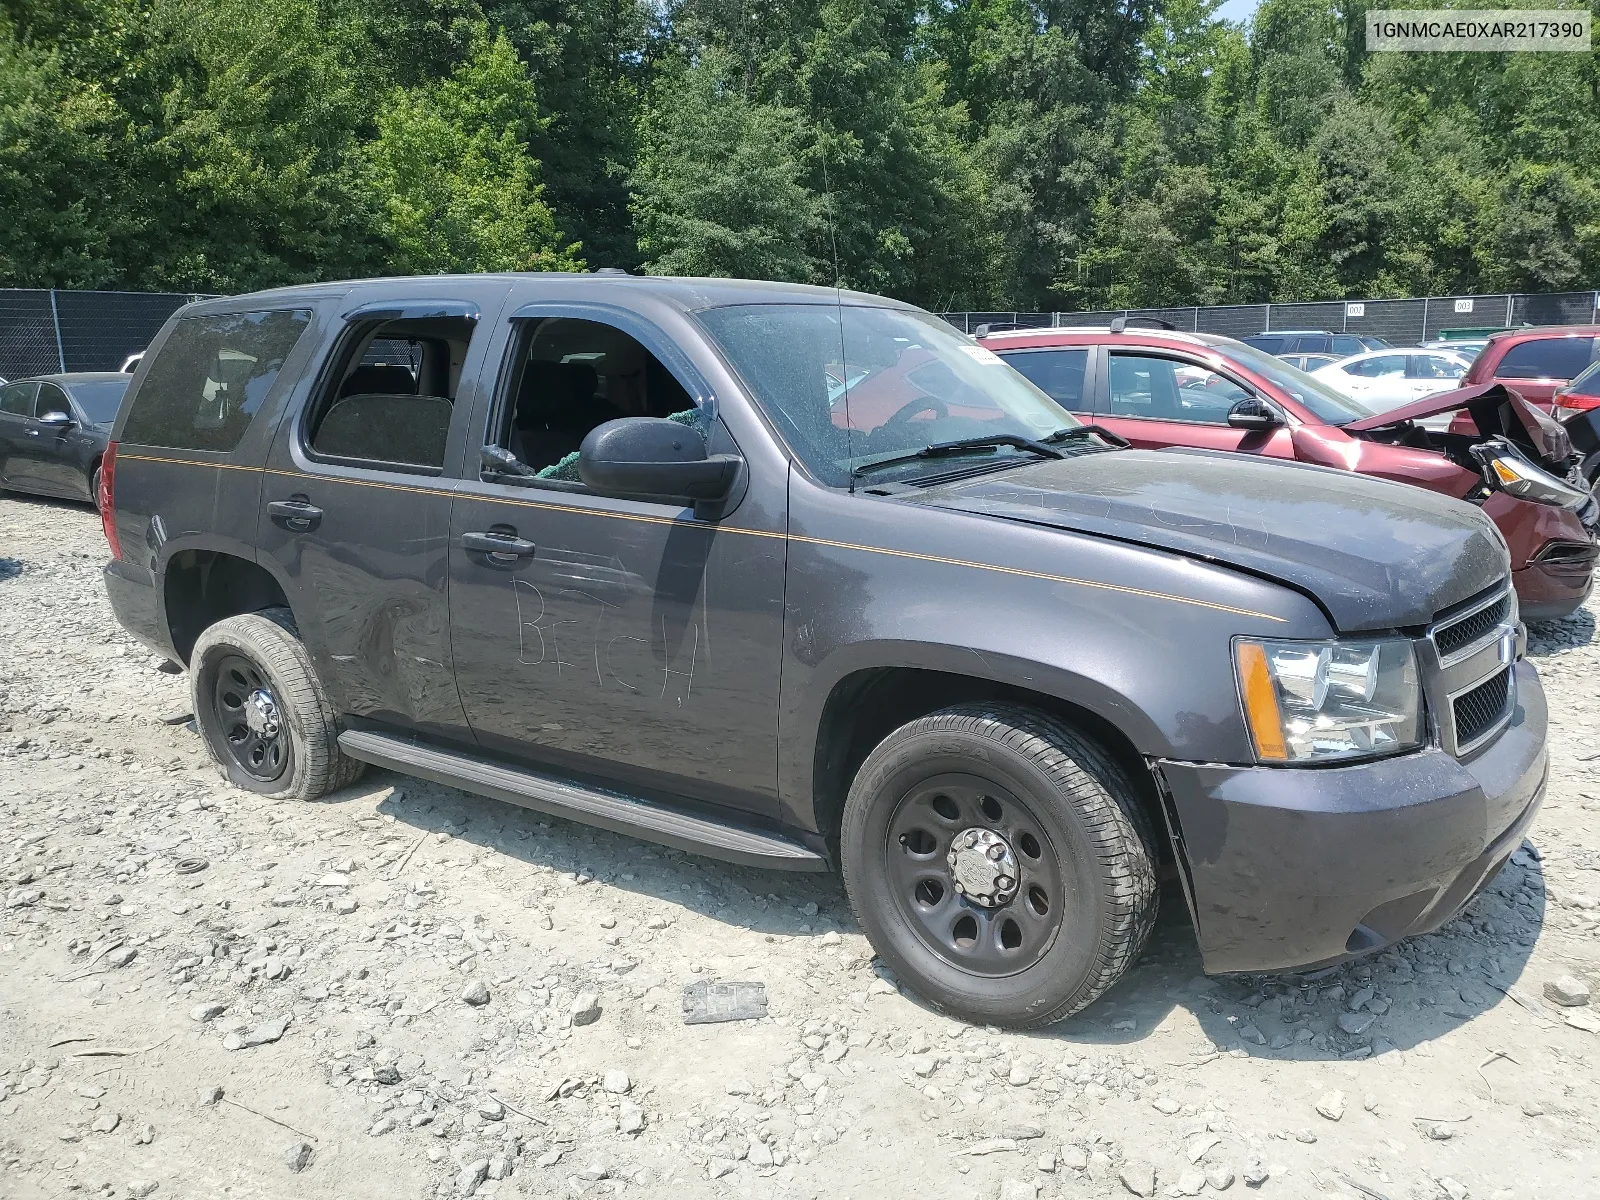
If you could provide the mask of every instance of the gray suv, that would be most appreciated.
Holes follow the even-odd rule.
[[[1535,815],[1546,777],[1546,706],[1523,646],[1504,542],[1479,509],[1423,490],[1332,471],[1202,452],[1134,450],[1074,418],[995,356],[923,311],[871,295],[765,283],[600,274],[406,278],[308,286],[193,304],[169,320],[135,374],[103,465],[108,592],[123,625],[189,671],[198,726],[212,756],[237,787],[305,800],[349,784],[370,763],[734,862],[803,871],[838,868],[863,929],[897,976],[939,1008],[977,1021],[1040,1026],[1085,1008],[1135,961],[1153,925],[1162,875],[1175,880],[1191,911],[1207,971],[1271,970],[1334,962],[1444,924],[1497,872]]]

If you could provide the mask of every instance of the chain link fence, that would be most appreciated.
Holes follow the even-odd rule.
[[[13,379],[62,371],[102,371],[119,369],[128,355],[143,349],[175,310],[201,297],[193,294],[37,289],[0,289],[0,378]]]
[[[981,324],[1012,324],[1025,327],[1102,326],[1118,315],[1158,318],[1182,330],[1223,335],[1236,338],[1277,330],[1345,332],[1377,336],[1395,345],[1414,344],[1439,337],[1448,330],[1494,330],[1524,326],[1600,323],[1600,290],[1545,294],[1512,294],[1172,308],[1157,308],[1060,313],[962,312],[944,313],[945,319],[969,334]]]

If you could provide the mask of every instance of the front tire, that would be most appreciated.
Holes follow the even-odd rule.
[[[310,800],[354,782],[365,766],[339,751],[337,717],[315,674],[309,654],[298,637],[291,613],[283,607],[225,618],[206,629],[197,640],[190,661],[193,712],[208,753],[234,786],[273,797]]]
[[[1137,959],[1153,929],[1158,903],[1155,844],[1149,821],[1126,771],[1098,744],[1058,718],[1018,704],[981,703],[956,706],[910,722],[891,733],[865,760],[850,789],[841,826],[841,857],[845,886],[858,920],[878,953],[896,975],[938,1010],[978,1022],[1021,1027],[1040,1027],[1080,1012],[1113,985]]]

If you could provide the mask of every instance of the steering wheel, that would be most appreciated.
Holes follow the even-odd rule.
[[[879,433],[909,423],[910,419],[923,412],[933,412],[936,420],[948,417],[948,406],[943,400],[935,396],[924,395],[913,399],[900,407],[874,431]]]

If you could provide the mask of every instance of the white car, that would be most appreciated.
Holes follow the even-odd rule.
[[[1470,359],[1462,354],[1444,350],[1411,348],[1371,351],[1350,356],[1316,369],[1311,374],[1377,412],[1383,412],[1431,395],[1459,387],[1461,378],[1470,367]]]

